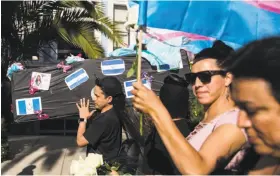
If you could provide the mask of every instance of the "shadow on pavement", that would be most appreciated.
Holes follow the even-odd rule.
[[[2,166],[1,170],[2,174],[8,171],[18,164],[23,164],[19,162],[24,162],[23,159],[27,157],[32,157],[31,163],[23,163],[24,164],[32,164],[26,168],[18,175],[31,175],[29,174],[22,174],[23,172],[28,171],[33,167],[30,166],[35,166],[34,164],[40,160],[43,160],[42,166],[44,170],[51,170],[55,165],[61,157],[65,157],[64,155],[70,156],[74,155],[77,150],[76,142],[75,141],[75,137],[63,136],[9,136],[9,143],[11,151],[13,157],[10,161],[6,161],[6,163]],[[33,158],[34,155],[34,160]]]
[[[25,168],[19,173],[16,175],[33,175],[34,174],[33,171],[36,167],[35,165],[30,165]]]

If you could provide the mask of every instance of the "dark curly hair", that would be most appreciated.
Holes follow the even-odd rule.
[[[280,73],[280,36],[275,37],[267,38],[260,40],[255,41],[250,43],[233,53],[228,58],[223,64],[234,76],[236,78],[259,78],[265,80],[270,85],[272,93],[277,101],[280,103],[280,83],[279,79]]]
[[[223,68],[223,66],[222,64],[229,55],[234,51],[233,48],[230,47],[220,40],[216,40],[211,48],[206,48],[201,51],[197,54],[196,54],[193,62],[194,64],[199,61],[210,58],[216,60],[218,66],[222,68]]]

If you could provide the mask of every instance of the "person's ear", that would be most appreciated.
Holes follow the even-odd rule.
[[[231,84],[233,80],[233,76],[232,73],[228,72],[227,71],[225,78],[225,86],[227,87],[231,85],[229,84]]]
[[[96,100],[95,91],[95,86],[91,91],[91,97],[94,102]]]
[[[113,97],[112,96],[108,96],[107,99],[108,103],[111,103],[113,99]]]

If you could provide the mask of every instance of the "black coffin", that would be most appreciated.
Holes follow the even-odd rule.
[[[26,69],[22,71],[14,73],[12,77],[12,97],[13,107],[14,121],[18,123],[23,122],[39,120],[38,119],[37,115],[33,115],[17,116],[16,109],[16,99],[35,97],[41,97],[43,113],[48,114],[50,119],[67,117],[77,115],[78,111],[75,104],[77,102],[82,98],[89,98],[91,99],[90,94],[91,90],[94,86],[94,82],[96,78],[96,76],[100,78],[104,76],[101,71],[100,63],[104,60],[113,59],[117,58],[106,58],[93,60],[88,59],[82,62],[77,62],[72,65],[72,69],[65,73],[60,69],[58,69],[56,63],[48,64],[45,66],[40,65],[36,67],[32,67],[32,65],[26,65]],[[161,72],[159,73],[144,59],[142,59],[142,72],[146,72],[154,77],[152,84],[152,89],[158,93],[163,83],[165,77],[172,72],[178,74],[181,76],[190,71],[189,70],[188,62],[184,58],[183,61],[184,68],[179,70]],[[48,91],[42,91],[36,92],[33,96],[29,92],[29,81],[30,81],[32,72],[51,73],[51,80],[50,87]],[[66,84],[64,78],[81,68],[83,68],[87,73],[89,77],[89,80],[72,90],[69,90]],[[126,71],[121,75],[115,76],[122,82],[127,80],[136,79],[135,77],[127,78],[126,76],[127,72],[131,67],[135,59],[135,56],[128,57],[118,57],[124,59]],[[130,105],[129,98],[127,104]]]

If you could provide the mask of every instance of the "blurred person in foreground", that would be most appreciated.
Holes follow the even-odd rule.
[[[241,128],[245,128],[247,134],[250,142],[257,153],[261,155],[260,159],[253,170],[248,173],[250,174],[265,175],[280,175],[280,37],[278,36],[252,42],[237,51],[227,60],[226,64],[234,76],[232,95],[235,102],[240,109],[238,124]]]

